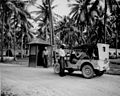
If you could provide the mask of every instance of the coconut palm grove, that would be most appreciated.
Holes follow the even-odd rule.
[[[3,61],[4,53],[4,51],[11,50],[12,50],[14,57],[15,57],[16,50],[20,50],[20,54],[22,59],[23,57],[23,51],[25,51],[26,55],[29,49],[28,44],[33,38],[39,38],[49,42],[52,45],[57,45],[64,44],[68,47],[66,48],[71,48],[75,46],[85,44],[89,44],[106,43],[110,45],[110,48],[115,48],[120,49],[120,0],[66,0],[68,4],[67,5],[70,10],[69,14],[65,16],[61,16],[61,14],[57,14],[54,10],[58,5],[54,4],[55,0],[40,0],[41,2],[39,5],[37,2],[38,0],[0,0],[0,49],[1,61]],[[31,7],[29,6],[33,6],[37,8],[37,10],[33,10],[32,12],[29,12],[28,7]],[[37,26],[36,28],[32,22],[33,22],[38,25]]]

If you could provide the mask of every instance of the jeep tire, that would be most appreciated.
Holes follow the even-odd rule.
[[[94,75],[94,70],[92,66],[88,64],[87,64],[83,66],[82,69],[82,73],[84,77],[85,78],[89,79],[93,77]]]

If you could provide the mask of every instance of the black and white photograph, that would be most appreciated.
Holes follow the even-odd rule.
[[[120,0],[0,0],[0,92],[1,96],[120,96]]]

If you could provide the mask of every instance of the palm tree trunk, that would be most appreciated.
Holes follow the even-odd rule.
[[[117,57],[117,53],[118,43],[117,45],[118,41],[118,33],[119,31],[118,26],[119,28],[118,21],[118,17],[116,17],[116,59]],[[117,13],[116,14],[117,16]]]
[[[47,42],[47,28],[45,31],[45,39]]]
[[[119,21],[118,23],[119,19],[118,21],[118,15],[116,10],[116,30],[117,28],[116,33],[116,59],[118,57],[117,53],[119,52],[117,52],[118,46],[118,39],[119,27],[119,23],[118,25]],[[119,9],[119,5],[116,1],[116,5]],[[117,10],[118,10],[118,9],[117,8]]]
[[[51,8],[50,0],[48,0],[49,2],[49,9],[50,15],[49,13],[50,21],[50,25],[51,37],[51,45],[54,45],[54,33],[53,24],[53,20]]]
[[[48,0],[49,5],[49,9],[50,15],[49,13],[50,21],[50,25],[51,37],[50,36],[51,40],[50,38],[51,42],[51,45],[54,45],[54,36],[53,23],[52,13],[51,8],[50,0]],[[53,52],[53,48],[51,46],[51,60],[50,61],[52,66],[52,62]]]
[[[15,29],[13,29],[14,33],[14,41],[13,39],[14,45],[14,59],[16,62],[16,51],[15,53],[16,49],[15,46],[16,48],[16,42],[15,44],[16,38]]]
[[[4,31],[4,14],[3,12],[3,16],[2,21],[3,19],[2,23],[2,27],[1,38],[1,62],[3,62],[3,45],[4,33],[3,35]]]
[[[104,30],[105,34],[104,38],[105,40],[104,41],[106,45],[106,18],[107,8],[107,4],[106,0],[105,1],[105,7],[104,20]]]
[[[116,59],[117,57],[117,50],[118,44],[117,46],[118,40],[118,32],[117,34],[118,29],[116,32]]]
[[[9,46],[9,40],[8,42],[7,50],[8,52],[8,56],[9,58],[10,54],[8,50],[10,49]]]
[[[89,34],[90,36],[89,29],[89,24],[88,21],[86,26],[87,30],[87,38],[88,38],[89,38],[89,39],[86,40],[88,41],[86,41],[89,45],[90,41],[89,43],[90,40],[89,40],[90,38],[90,37]]]
[[[22,31],[22,33],[21,44],[21,58],[23,58],[23,37],[24,35]]]

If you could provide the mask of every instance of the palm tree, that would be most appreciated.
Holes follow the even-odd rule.
[[[10,29],[11,29],[11,25],[7,23],[9,23],[9,22],[12,17],[16,18],[18,18],[13,21],[17,20],[17,22],[20,17],[21,19],[21,16],[25,16],[26,15],[25,11],[23,11],[24,4],[25,3],[19,0],[3,0],[1,1],[0,2],[0,13],[3,25],[2,23],[3,27],[2,28],[2,36],[1,40],[2,42],[3,43],[3,38],[5,31],[6,26],[8,25],[10,26],[8,26],[9,28]],[[1,48],[1,61],[3,61],[3,48]],[[14,34],[14,43],[15,41],[16,36]],[[13,25],[14,28],[12,29],[15,29],[15,25],[18,25],[14,23],[14,27]],[[15,34],[14,30],[13,31]],[[2,44],[2,46],[4,45]],[[14,48],[15,50],[15,47]]]
[[[55,34],[60,34],[60,39],[62,42],[63,43],[67,45],[71,48],[71,47],[75,46],[76,43],[79,43],[80,39],[79,41],[80,38],[78,38],[79,34],[78,29],[75,25],[72,19],[66,16],[62,19],[64,20],[59,21],[57,25],[55,27]]]
[[[40,10],[31,12],[32,13],[36,13],[34,14],[38,15],[35,19],[35,21],[39,21],[40,22],[39,25],[40,29],[39,27],[40,35],[39,36],[44,39],[47,40],[48,35],[50,38],[49,34],[50,36],[50,18],[51,20],[52,18],[54,23],[56,21],[56,17],[54,17],[54,14],[56,15],[55,16],[60,17],[60,16],[56,14],[55,13],[51,13],[53,14],[52,17],[51,19],[50,12],[49,3],[48,1],[50,0],[42,0],[42,4],[40,5],[36,5],[36,7]],[[50,5],[52,10],[58,5],[54,5],[52,7],[52,5],[54,1],[55,0],[51,0],[50,3]]]
[[[24,44],[23,40],[24,36],[27,36],[28,39],[29,35],[28,37],[30,31],[29,30],[32,26],[33,28],[32,24],[28,21],[28,18],[31,19],[30,13],[27,12],[25,8],[26,4],[23,2],[18,2],[20,3],[16,6],[20,8],[20,12],[19,10],[17,15],[15,15],[13,16],[16,17],[17,16],[18,18],[13,18],[13,25],[15,26],[13,26],[15,29],[20,28],[20,32],[19,30],[18,33],[20,37],[21,38],[17,37],[19,38],[17,39],[21,39],[21,43],[20,41],[21,45],[21,58],[23,58],[23,44],[24,46],[23,42]]]
[[[70,13],[70,17],[71,16],[74,21],[75,19],[75,24],[77,25],[79,30],[80,30],[80,32],[84,31],[86,28],[87,32],[87,37],[90,37],[89,29],[90,27],[88,26],[91,26],[93,24],[94,20],[94,15],[95,17],[98,13],[97,7],[99,3],[99,0],[96,0],[93,4],[93,2],[90,1],[92,0],[74,0],[77,1],[73,4],[71,4],[68,6],[72,8],[72,9]],[[83,34],[82,32],[81,36]]]
[[[89,28],[90,34],[90,38],[88,38],[88,43],[94,43],[95,44],[99,42],[100,43],[104,43],[105,41],[105,40],[104,36],[105,38],[104,34],[105,36],[104,30],[106,30],[106,35],[107,39],[106,37],[107,44],[111,39],[113,33],[112,24],[112,23],[110,19],[110,18],[107,17],[106,24],[105,26],[104,23],[104,18],[99,18],[101,17],[97,18],[96,19],[96,20],[93,25]]]
[[[91,31],[91,33],[89,32],[88,33],[87,35],[89,39],[88,38],[88,43],[92,41],[93,37],[95,37],[97,34],[101,35],[103,35],[98,37],[102,37],[98,39],[100,40],[98,40],[96,41],[102,42],[106,42],[106,40],[109,41],[106,39],[110,39],[108,38],[112,30],[110,27],[112,25],[108,24],[111,22],[108,22],[109,18],[109,16],[107,16],[107,10],[109,9],[111,13],[114,13],[114,9],[113,11],[114,8],[113,8],[115,4],[118,8],[119,7],[118,2],[117,4],[116,0],[95,0],[95,1],[91,3],[92,0],[76,0],[76,3],[74,4],[69,5],[71,8],[72,6],[72,11],[70,12],[70,16],[71,15],[74,20],[75,18],[76,24],[77,22],[79,26],[80,24],[80,28],[82,24],[80,23],[82,22],[86,25],[88,25],[83,28],[87,28],[87,32],[88,31]],[[103,10],[101,7],[100,6],[100,1],[103,2],[104,2],[105,6]],[[96,32],[99,32],[99,33],[94,32],[93,33],[93,29],[99,30],[103,32],[101,32],[103,34],[98,34],[100,33],[99,31]],[[94,35],[91,38],[92,33]],[[93,24],[95,28],[92,28],[93,26]],[[96,23],[96,19],[98,20]],[[98,25],[99,27],[99,28],[97,27]],[[101,8],[102,10],[100,10]],[[90,5],[92,6],[89,6]],[[96,14],[93,14],[94,13]]]
[[[111,15],[113,18],[112,24],[114,29],[115,29],[114,32],[115,36],[114,34],[115,37],[113,38],[114,44],[115,49],[116,47],[116,59],[117,57],[117,52],[119,40],[119,28],[120,22],[119,24],[120,20],[120,14],[119,10],[120,12],[120,7],[119,2],[115,2],[113,6],[112,7],[113,11]]]
[[[1,0],[0,3],[0,18],[2,22],[2,24],[1,31],[2,29],[1,34],[1,62],[3,62],[3,43],[4,39],[5,27],[7,23],[9,17],[10,19],[11,15],[11,14],[13,10],[11,7],[13,7],[8,5],[12,4],[10,0]],[[13,8],[15,7],[14,5]]]

